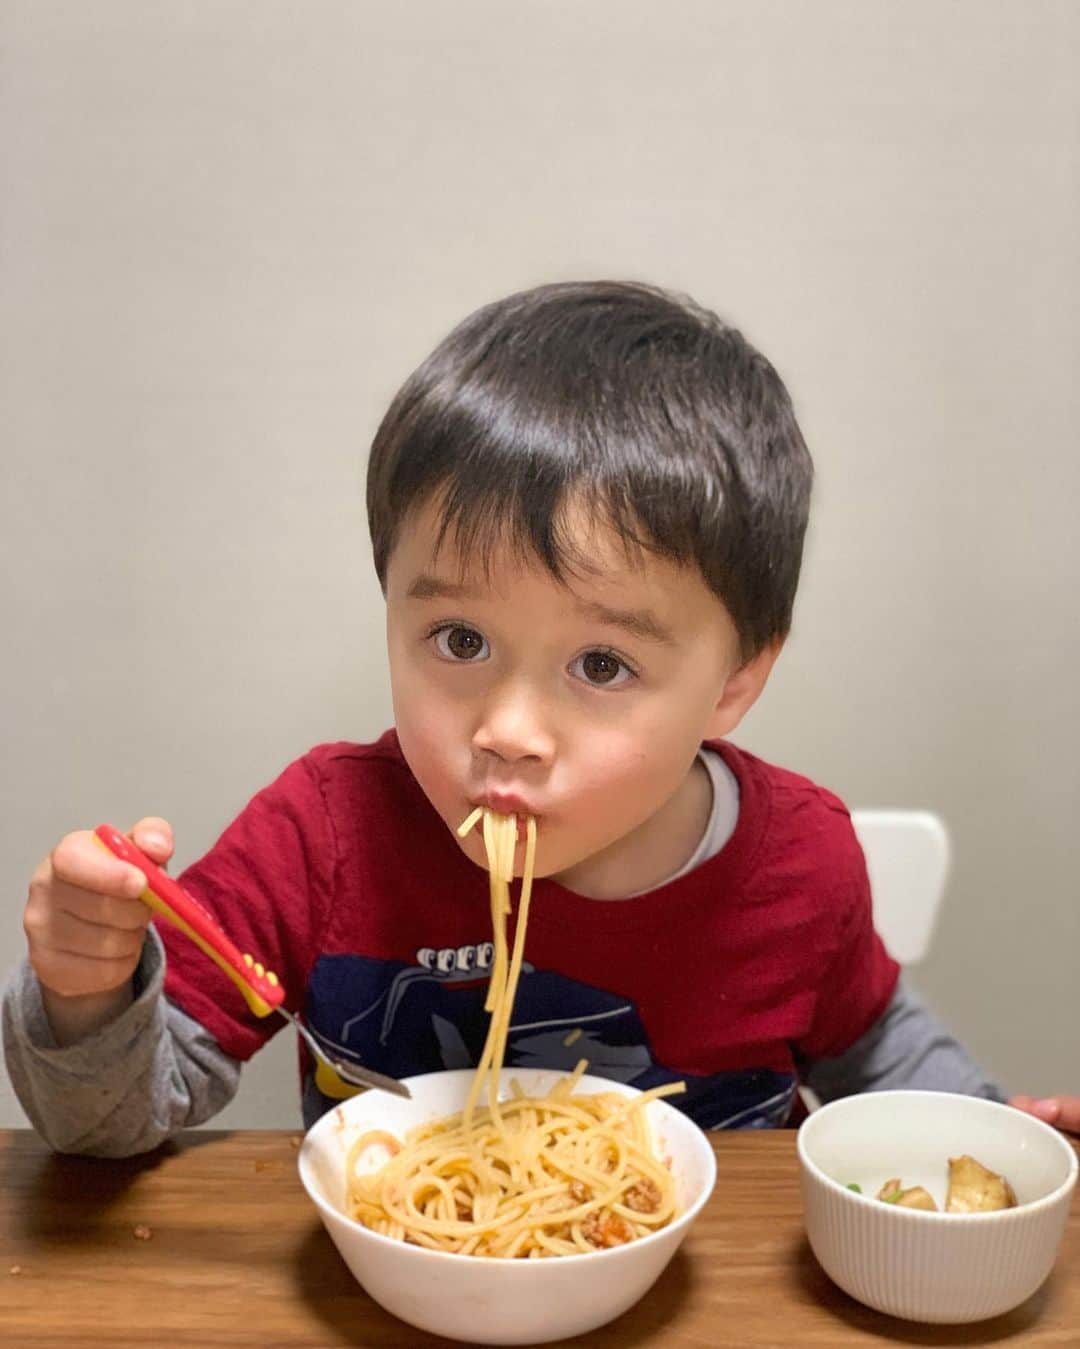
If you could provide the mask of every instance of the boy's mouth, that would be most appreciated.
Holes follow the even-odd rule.
[[[490,810],[503,816],[512,815],[516,817],[517,843],[524,843],[527,835],[527,820],[530,816],[535,820],[539,829],[540,818],[522,798],[509,794],[504,795],[493,791],[471,802],[474,809],[478,807]],[[482,830],[482,817],[477,819],[474,829]]]

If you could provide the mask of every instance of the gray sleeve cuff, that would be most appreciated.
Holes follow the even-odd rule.
[[[136,975],[136,999],[120,1015],[83,1040],[66,1047],[57,1046],[43,1006],[39,984],[27,960],[18,967],[5,992],[3,1010],[4,1047],[9,1075],[17,1096],[36,1130],[58,1151],[122,1157],[149,1150],[182,1129],[201,1122],[224,1107],[237,1089],[240,1067],[203,1028],[163,997],[165,954],[156,932],[150,927]]]
[[[40,985],[26,957],[17,967],[5,992],[4,1005],[6,1044],[9,1016],[15,1042],[29,1059],[46,1071],[58,1071],[67,1078],[90,1078],[100,1082],[102,1072],[121,1067],[116,1060],[150,1027],[164,984],[164,950],[155,930],[151,926],[147,932],[140,961],[134,975],[135,999],[122,1013],[85,1039],[65,1047],[57,1046],[43,1003]]]

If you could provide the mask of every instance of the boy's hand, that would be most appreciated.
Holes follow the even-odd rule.
[[[1080,1135],[1080,1096],[1060,1095],[1055,1097],[1036,1099],[1029,1096],[1021,1095],[1010,1098],[1008,1104],[1025,1111],[1065,1132]]]
[[[34,873],[24,915],[30,962],[41,984],[44,1006],[58,1043],[69,1044],[93,1031],[124,1009],[132,1000],[131,978],[139,961],[151,910],[137,897],[146,884],[142,873],[102,848],[87,830],[66,835]],[[134,826],[128,836],[153,860],[162,866],[173,855],[173,832],[166,821],[149,816]]]

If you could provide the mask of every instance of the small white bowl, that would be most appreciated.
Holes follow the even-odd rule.
[[[715,1153],[704,1133],[689,1118],[660,1099],[646,1107],[658,1156],[670,1158],[680,1213],[669,1226],[626,1245],[594,1253],[539,1260],[511,1260],[457,1255],[434,1251],[378,1235],[346,1216],[346,1156],[351,1143],[364,1131],[383,1128],[400,1137],[411,1127],[461,1110],[474,1075],[472,1069],[422,1075],[407,1079],[412,1101],[374,1090],[352,1098],[324,1115],[306,1135],[299,1156],[300,1177],[347,1266],[372,1298],[400,1319],[422,1329],[475,1344],[536,1344],[583,1334],[620,1316],[652,1286],[675,1252],[715,1186]],[[543,1095],[565,1074],[547,1070],[513,1068],[501,1073],[501,1094],[508,1095],[511,1078],[517,1080],[528,1095]],[[583,1076],[579,1093],[614,1092],[629,1097],[641,1094],[633,1088],[599,1077]]]
[[[802,1124],[797,1138],[807,1233],[813,1252],[829,1277],[850,1295],[869,1306],[901,1318],[932,1323],[967,1323],[1003,1314],[1026,1300],[1049,1276],[1060,1246],[1079,1169],[1075,1150],[1056,1130],[1019,1110],[982,1099],[941,1092],[887,1091],[843,1098],[816,1111]],[[996,1212],[966,1215],[899,1208],[873,1198],[888,1178],[899,1177],[904,1186],[923,1185],[943,1209],[950,1157],[968,1154],[1012,1183],[1019,1206]],[[862,1195],[847,1188],[851,1182],[861,1186]]]

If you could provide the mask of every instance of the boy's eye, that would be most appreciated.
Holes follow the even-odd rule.
[[[598,650],[590,650],[577,657],[570,668],[590,684],[609,687],[619,686],[636,676],[623,660],[610,651]]]
[[[469,661],[488,657],[489,651],[486,639],[477,630],[461,625],[449,625],[438,629],[433,634],[437,652],[445,658],[457,661]]]

